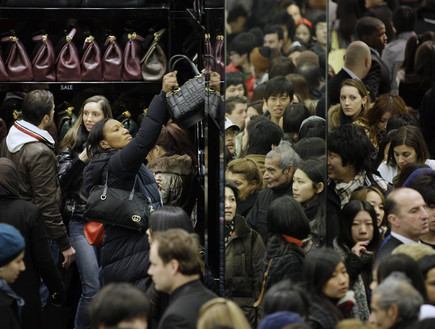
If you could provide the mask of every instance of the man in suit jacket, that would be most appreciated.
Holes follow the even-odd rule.
[[[201,256],[199,250],[199,242],[198,237],[194,234],[190,234],[181,229],[171,229],[167,231],[153,233],[153,238],[150,253],[150,265],[148,273],[152,278],[156,290],[169,294],[169,303],[158,324],[158,329],[195,329],[197,322],[199,311],[202,305],[209,300],[217,297],[214,293],[205,288],[199,279],[203,268]]]
[[[371,99],[373,102],[379,95],[391,92],[391,80],[388,67],[381,58],[381,54],[387,43],[388,37],[387,39],[385,24],[380,20],[374,17],[370,17],[366,16],[359,19],[355,26],[355,32],[358,39],[366,43],[370,49],[372,62],[370,70],[367,74],[363,81],[370,93]]]
[[[376,263],[384,258],[389,256],[396,247],[403,244],[419,243],[420,237],[429,232],[429,215],[426,209],[426,204],[423,198],[419,192],[413,189],[407,188],[399,188],[390,193],[386,200],[385,211],[388,220],[391,226],[391,233],[383,242],[378,251],[376,258]]]
[[[362,80],[366,76],[370,69],[371,65],[371,57],[370,50],[367,44],[361,41],[353,41],[346,50],[343,68],[333,77],[328,82],[328,105],[334,105],[340,103],[340,92],[342,81],[349,79],[357,79]]]

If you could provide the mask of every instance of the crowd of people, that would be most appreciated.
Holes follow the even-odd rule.
[[[54,96],[50,91],[37,89],[27,93],[22,106],[22,120],[16,120],[0,141],[0,328],[44,329],[44,311],[51,305],[60,306],[68,301],[68,287],[58,268],[74,265],[79,275],[81,291],[76,303],[73,328],[80,329],[196,328],[201,329],[375,328],[388,329],[432,328],[435,324],[435,143],[432,120],[435,74],[435,1],[327,0],[227,1],[227,61],[223,97],[225,112],[225,173],[222,227],[222,246],[225,250],[223,286],[207,262],[207,243],[201,245],[195,223],[198,163],[189,133],[170,119],[165,95],[178,85],[176,70],[163,76],[161,92],[154,96],[135,136],[113,117],[109,100],[99,94],[84,100],[74,125],[59,142],[59,152],[55,152],[56,139],[49,131],[54,119]],[[148,219],[146,232],[131,230],[106,223],[102,247],[90,244],[85,234],[87,197],[94,186],[106,184],[111,188],[146,194],[153,210]]]

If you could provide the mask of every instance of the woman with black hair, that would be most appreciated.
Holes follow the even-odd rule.
[[[261,287],[261,261],[265,251],[265,247],[261,237],[257,232],[249,228],[244,218],[236,213],[239,192],[234,182],[226,181],[225,186],[225,292],[225,296],[236,303],[242,310],[253,327],[257,327],[258,315],[253,305],[260,295]]]
[[[423,276],[425,286],[426,290],[427,298],[428,303],[435,305],[435,255],[426,255],[421,258],[417,261],[419,268]]]
[[[325,193],[326,177],[326,161],[319,158],[311,158],[304,161],[299,165],[294,174],[292,189],[294,198],[302,205],[306,215],[309,220],[314,244],[318,247],[323,245],[326,234],[326,197]]]
[[[345,263],[350,279],[350,286],[355,293],[356,304],[351,311],[350,316],[366,322],[370,314],[367,296],[367,291],[369,283],[368,279],[371,273],[374,256],[373,256],[379,245],[380,240],[376,214],[373,208],[367,201],[361,200],[352,200],[342,209],[340,221],[340,229],[336,240],[334,240],[334,250]]]
[[[267,272],[265,286],[265,292],[274,284],[284,279],[290,279],[295,283],[303,281],[302,268],[305,257],[305,253],[303,247],[304,241],[310,235],[310,227],[309,222],[302,207],[298,201],[292,197],[288,196],[283,196],[273,201],[268,208],[267,219],[267,230],[268,236],[266,249],[266,253],[262,261],[263,274]]]
[[[350,311],[354,302],[352,293],[349,289],[349,276],[344,263],[340,258],[332,249],[326,248],[320,248],[307,255],[303,268],[303,273],[307,290],[311,303],[310,313],[307,318],[306,322],[313,329],[333,329],[339,321],[343,319],[346,313]]]
[[[88,194],[93,186],[107,184],[112,187],[127,191],[131,191],[133,187],[150,198],[153,209],[159,209],[162,204],[158,187],[152,173],[143,163],[149,152],[154,146],[161,131],[163,123],[168,121],[169,117],[166,101],[166,93],[178,85],[176,76],[177,71],[166,74],[163,78],[162,89],[159,95],[155,96],[151,102],[147,114],[141,122],[141,126],[134,139],[118,120],[105,118],[95,124],[88,137],[86,149],[90,161],[84,171],[83,176],[85,190]],[[149,266],[149,244],[144,234],[112,225],[105,225],[106,231],[101,252],[101,280],[103,286],[111,282],[129,282],[139,287],[143,288],[148,277],[147,270]]]

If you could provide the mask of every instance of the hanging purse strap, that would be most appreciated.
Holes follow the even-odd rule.
[[[259,297],[255,303],[253,305],[254,307],[258,307],[261,303],[264,295],[265,285],[266,285],[266,281],[271,265],[274,258],[271,258],[268,265],[266,272],[264,274],[263,282],[261,291]]]
[[[176,65],[179,61],[183,59],[187,61],[190,65],[196,76],[201,75],[201,74],[195,64],[186,56],[182,54],[178,54],[171,57],[168,64],[169,70],[170,72],[174,71],[174,69]]]
[[[108,183],[108,171],[107,169],[106,175],[106,179],[102,195],[100,196],[101,200],[105,201],[107,197]],[[133,200],[135,192],[135,187],[137,180],[137,175],[135,175],[135,179],[133,187],[130,193],[129,198],[128,200],[131,201]],[[147,196],[146,196],[150,203],[151,205],[151,199]]]

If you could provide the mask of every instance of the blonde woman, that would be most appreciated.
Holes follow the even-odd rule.
[[[197,329],[210,329],[215,328],[219,326],[228,328],[239,329],[251,329],[251,327],[246,319],[244,314],[237,304],[229,300],[222,298],[215,298],[210,300],[201,307],[198,320]]]

